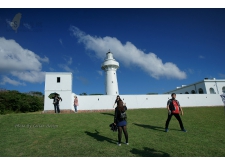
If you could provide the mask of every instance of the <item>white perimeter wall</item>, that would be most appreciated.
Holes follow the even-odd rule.
[[[120,95],[121,99],[128,105],[126,106],[130,109],[149,108],[165,108],[168,100],[169,99],[171,98],[170,94],[163,94],[161,95]],[[224,105],[220,96],[221,95],[215,94],[177,94],[177,99],[180,103],[182,107],[204,106],[222,106]],[[81,96],[77,95],[79,102],[78,110],[111,110],[113,109],[113,105],[115,101],[116,96],[105,95],[93,96]],[[74,95],[76,94],[72,94],[70,103],[66,102],[65,98],[62,103],[61,101],[60,104],[60,108],[63,109],[69,109],[65,107],[70,106],[73,111],[74,109],[73,105]],[[51,103],[50,107],[53,107],[52,102]],[[67,104],[69,105],[64,105]]]

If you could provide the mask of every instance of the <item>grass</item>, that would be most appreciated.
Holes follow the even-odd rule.
[[[225,113],[223,107],[200,107],[196,108],[184,108],[184,116],[182,116],[183,123],[187,133],[180,131],[178,122],[173,116],[171,120],[168,133],[164,132],[164,127],[167,116],[166,109],[151,109],[127,110],[128,121],[129,147],[124,144],[120,147],[116,145],[117,139],[117,132],[111,132],[109,125],[113,120],[113,111],[105,112],[66,114],[39,114],[35,113],[0,115],[0,156],[3,157],[225,157]],[[124,142],[124,134],[122,139]]]

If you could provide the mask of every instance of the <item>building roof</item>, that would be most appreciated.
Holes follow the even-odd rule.
[[[45,74],[72,74],[72,72],[45,72]]]
[[[209,82],[225,82],[225,79],[214,79],[216,78],[210,79],[206,78],[202,80],[195,83],[194,83],[180,87],[173,90],[171,90],[167,92],[165,92],[165,94],[167,93],[171,93],[170,92],[182,89],[195,85],[200,83]]]

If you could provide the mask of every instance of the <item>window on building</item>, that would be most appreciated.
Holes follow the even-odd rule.
[[[189,94],[189,92],[185,92],[185,94]]]
[[[60,77],[57,77],[57,83],[60,83]]]
[[[225,93],[225,86],[223,87],[222,88],[222,92]]]
[[[198,92],[199,90],[199,94],[203,94],[204,93],[202,88],[199,88]]]
[[[191,93],[194,94],[196,93],[195,90],[192,90]]]
[[[215,94],[215,92],[213,88],[211,88],[209,89],[210,93],[211,94]]]
[[[181,92],[180,94],[182,94]]]

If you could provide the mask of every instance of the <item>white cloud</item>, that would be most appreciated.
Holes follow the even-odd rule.
[[[189,68],[188,71],[191,75],[192,74],[194,73],[194,70]]]
[[[66,59],[65,57],[64,59],[66,63],[62,64],[58,64],[58,66],[66,71],[70,72],[77,73],[79,72],[77,68],[75,66],[74,70],[70,68],[70,64],[71,65],[73,61],[72,57],[66,56],[65,55]]]
[[[91,50],[95,52],[96,56],[102,60],[104,59],[106,51],[110,49],[114,55],[115,58],[126,66],[130,66],[132,65],[137,66],[146,72],[151,76],[157,79],[161,77],[173,78],[178,79],[184,79],[186,78],[186,74],[185,72],[180,70],[174,63],[170,62],[163,63],[162,60],[153,53],[146,53],[139,49],[134,45],[130,42],[125,42],[127,43],[123,44],[116,38],[107,36],[103,38],[89,35],[80,30],[76,27],[71,25],[70,30],[72,33],[72,35],[78,38],[78,42],[84,44],[87,50]]]
[[[74,72],[73,71],[71,68],[70,69],[68,65],[62,64],[58,64],[58,66],[66,71],[70,72]]]
[[[71,65],[72,63],[72,57],[70,57],[67,63],[69,64],[67,65]]]
[[[33,83],[38,83],[36,82],[40,83],[44,81],[45,76],[45,72],[39,71],[24,71],[20,72],[16,71],[11,72],[12,75],[19,78],[21,80]]]
[[[200,59],[204,59],[205,57],[201,55],[199,57]]]
[[[25,27],[30,30],[31,30],[31,26],[27,23],[22,24],[25,26],[23,27]]]
[[[27,84],[23,83],[19,82],[20,81],[13,80],[7,77],[8,76],[3,76],[2,81],[3,82],[0,82],[1,85],[5,85],[6,83],[16,86],[20,85],[24,86]]]
[[[63,46],[62,39],[59,39],[60,44]]]
[[[49,58],[45,56],[44,58],[39,57],[41,56],[36,55],[35,56],[39,61],[49,63]]]
[[[12,40],[8,40],[3,37],[0,37],[0,73],[10,74],[13,76],[17,77],[21,80],[33,83],[42,82],[44,81],[44,72],[41,71],[42,67],[42,63],[40,62],[47,62],[50,60],[46,57],[42,58],[33,52],[27,49],[22,48],[16,41]]]
[[[6,19],[6,23],[11,27],[12,27],[12,22],[10,20]]]
[[[68,66],[72,64],[72,57],[69,57],[69,60],[66,58],[63,59],[66,61],[66,64],[58,64],[58,66],[66,71],[71,72],[73,72],[73,70]]]
[[[84,78],[86,77],[78,76],[80,77],[75,77],[85,85],[87,85],[89,83],[88,79]]]
[[[97,71],[97,72],[101,77],[103,75],[103,71]]]
[[[225,78],[225,74],[220,73],[218,74],[220,78]]]

